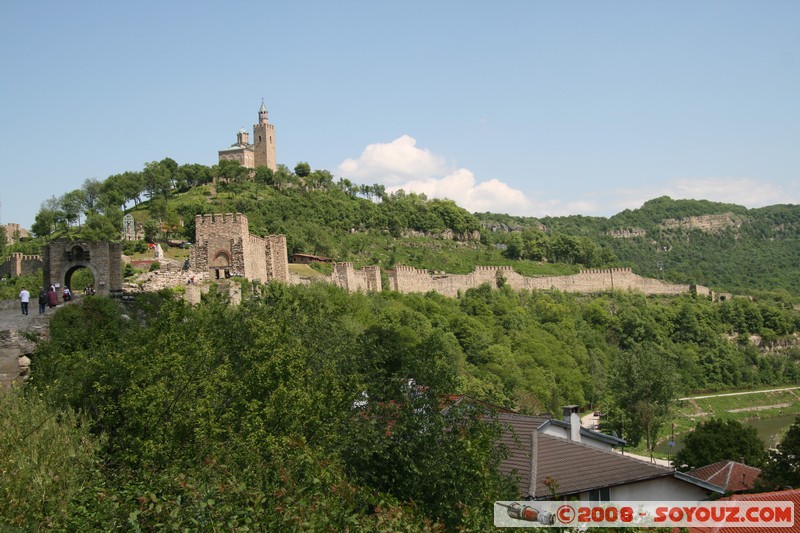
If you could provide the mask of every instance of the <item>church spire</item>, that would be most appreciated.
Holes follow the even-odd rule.
[[[259,123],[267,123],[268,119],[268,112],[264,102],[264,99],[262,97],[261,107],[260,105],[259,112]]]

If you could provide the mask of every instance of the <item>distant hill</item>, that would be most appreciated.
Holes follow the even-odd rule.
[[[624,211],[609,218],[580,216],[533,218],[499,216],[486,213],[477,215],[484,226],[502,224],[517,231],[540,232],[544,226],[544,234],[565,234],[587,238],[612,251],[621,264],[632,267],[638,274],[678,282],[699,283],[716,289],[746,294],[755,291],[787,292],[797,296],[800,291],[800,205],[779,205],[749,210],[743,206],[699,200],[678,200],[662,197],[648,201],[639,209]]]

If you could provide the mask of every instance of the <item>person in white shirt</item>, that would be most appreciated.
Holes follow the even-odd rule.
[[[19,294],[21,306],[22,315],[28,315],[28,308],[30,297],[30,293],[23,286]]]

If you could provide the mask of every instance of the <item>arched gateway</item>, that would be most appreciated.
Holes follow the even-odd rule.
[[[112,242],[62,241],[53,241],[43,249],[43,274],[44,288],[55,284],[60,298],[64,286],[70,286],[72,274],[82,268],[87,268],[92,272],[95,282],[95,294],[105,296],[122,296],[122,277],[121,244]]]

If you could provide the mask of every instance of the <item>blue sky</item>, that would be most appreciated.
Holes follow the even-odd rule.
[[[43,200],[80,187],[84,180],[142,168],[144,163],[170,156],[179,163],[215,164],[218,150],[233,143],[238,128],[252,129],[263,96],[275,126],[278,161],[292,168],[301,160],[357,182],[378,183],[452,198],[468,209],[536,216],[575,214],[608,216],[661,195],[732,202],[752,207],[800,201],[800,3],[793,0],[632,2],[462,1],[123,2],[0,2],[0,223],[17,222],[29,227]]]

